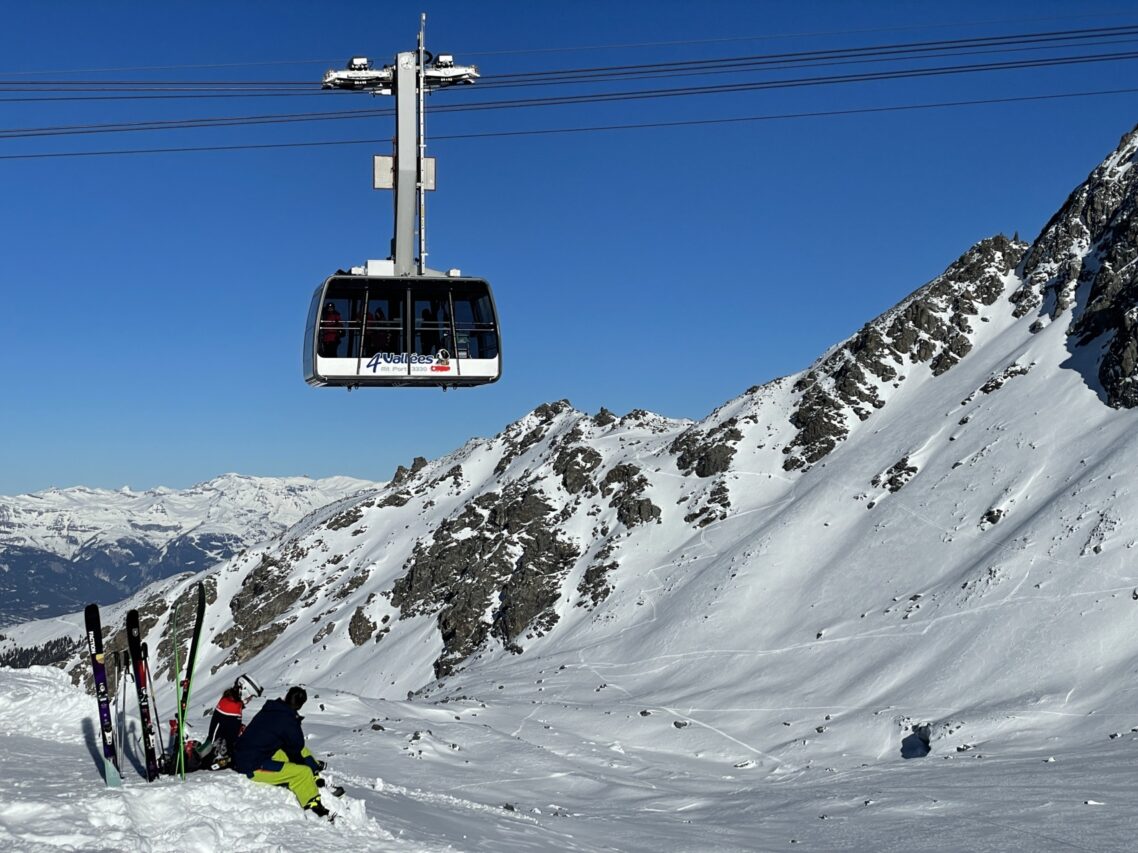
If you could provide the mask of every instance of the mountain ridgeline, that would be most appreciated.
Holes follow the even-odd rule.
[[[800,373],[752,388],[695,423],[643,412],[583,414],[564,400],[542,405],[492,438],[476,438],[447,456],[401,468],[387,485],[318,510],[275,539],[226,562],[205,576],[211,606],[204,660],[212,674],[256,670],[264,680],[321,682],[352,671],[355,692],[385,697],[455,695],[522,667],[541,684],[553,672],[576,672],[595,689],[600,666],[668,670],[668,697],[647,695],[663,688],[627,670],[623,690],[636,702],[700,701],[711,721],[716,689],[748,682],[770,695],[793,696],[802,707],[825,707],[827,686],[860,701],[817,724],[834,750],[866,750],[840,740],[843,714],[867,724],[895,727],[957,707],[972,723],[1004,728],[1023,704],[1100,710],[1114,702],[1111,685],[1127,673],[1138,644],[1126,631],[1138,594],[1129,572],[1138,499],[1132,490],[1138,449],[1138,231],[1137,132],[1132,132],[1071,196],[1031,245],[999,235],[979,242],[933,279]],[[149,588],[143,630],[169,651],[171,604],[190,589],[180,578]],[[778,748],[808,754],[816,745],[789,738]],[[644,654],[638,662],[624,662],[631,643]],[[960,719],[930,734],[960,731]]]
[[[28,619],[33,614],[42,618],[74,611],[91,602],[106,604],[118,601],[152,582],[181,573],[202,571],[280,532],[317,507],[374,484],[344,477],[313,481],[306,478],[254,478],[230,474],[183,490],[162,488],[141,492],[84,488],[56,489],[15,497],[0,497],[0,626]]]

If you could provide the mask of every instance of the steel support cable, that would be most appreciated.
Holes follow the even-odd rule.
[[[1138,59],[1138,52],[1067,58],[1056,60],[1036,60],[885,72],[877,72],[821,77],[794,78],[786,80],[727,84],[712,86],[646,90],[634,92],[600,93],[511,101],[493,101],[435,106],[434,113],[561,105],[733,93],[828,85],[947,76],[962,73],[1028,69],[1110,61],[1126,61]]]
[[[372,118],[395,114],[393,109],[380,110],[362,110],[330,112],[282,114],[259,116],[243,116],[132,122],[90,125],[64,125],[34,128],[0,129],[0,139],[13,139],[38,137],[138,131],[190,129],[196,128],[237,126],[347,119]]]
[[[723,94],[825,85],[899,80],[1005,70],[1016,70],[1110,61],[1126,61],[1138,59],[1138,52],[1130,52],[1055,59],[1018,60],[1005,63],[986,63],[925,69],[913,69],[729,84],[710,86],[587,94],[508,101],[489,101],[435,106],[433,112],[438,113],[541,107]],[[167,122],[120,123],[111,125],[71,126],[0,131],[0,139],[14,139],[38,136],[141,130],[186,129],[213,126],[237,126],[335,119],[372,117],[393,114],[393,110],[361,110],[319,114],[294,114],[178,120]]]
[[[900,61],[896,58],[882,59],[857,59],[825,61],[819,60],[774,66],[763,63],[739,63],[732,67],[650,72],[632,71],[582,77],[551,78],[547,80],[519,81],[499,83],[497,77],[479,80],[479,89],[502,89],[601,82],[612,82],[642,79],[654,79],[705,76],[777,70],[792,70],[798,68],[819,68],[837,66],[847,66]],[[1020,48],[1013,50],[977,50],[927,55],[919,58],[923,60],[934,59],[1034,51],[1053,48]],[[1104,46],[1136,43],[1138,38],[1125,38],[1102,44]]]
[[[925,50],[943,50],[954,46],[967,47],[989,47],[1004,44],[1010,46],[1048,41],[1064,40],[1059,33],[1040,33],[1021,36],[995,37],[871,46],[856,48],[838,48],[775,54],[762,54],[703,60],[688,60],[620,66],[601,66],[593,68],[569,69],[499,75],[495,75],[494,80],[540,78],[548,76],[577,75],[598,71],[607,72],[634,70],[663,70],[687,66],[721,65],[747,61],[779,62],[808,59],[857,58],[864,55],[884,56],[900,52],[907,53]],[[1063,32],[1097,34],[1081,36],[1080,38],[1138,35],[1138,25],[1112,28]]]
[[[1030,23],[1066,20],[1084,20],[1092,18],[1112,18],[1133,17],[1133,13],[1118,13],[1074,15],[1005,19],[992,19],[977,21],[961,21],[934,25],[882,27],[847,30],[806,31],[698,39],[657,41],[651,42],[598,44],[586,46],[564,47],[528,48],[505,50],[464,51],[465,56],[501,56],[580,52],[721,44],[742,42],[771,41],[826,36],[859,36],[878,33],[906,32],[1010,24],[1020,26]]]
[[[900,32],[1009,24],[1019,25],[1037,22],[1127,17],[1127,13],[1099,13],[1079,15],[1063,15],[1026,18],[972,20],[933,25],[884,27],[843,30],[809,31],[700,39],[672,40],[646,42],[503,50],[464,51],[465,55],[480,56],[497,56],[551,53],[561,53],[721,44],[751,41],[767,41],[808,37],[864,35],[873,33]],[[77,69],[49,69],[33,71],[17,70],[0,71],[0,74],[23,75],[41,74],[104,73],[127,71],[162,71],[192,69],[259,67],[282,65],[327,65],[342,61],[338,59],[316,58],[315,59],[271,60],[223,63],[204,63],[169,65],[92,67]],[[1085,30],[1070,30],[1061,32],[1082,32]]]
[[[1138,25],[973,38],[805,51],[777,54],[762,54],[698,60],[682,60],[646,64],[555,70],[496,75],[483,83],[503,84],[508,81],[541,80],[552,77],[578,78],[582,75],[603,74],[620,75],[635,72],[647,73],[688,69],[695,70],[748,63],[753,66],[780,65],[790,62],[808,62],[867,57],[913,58],[923,52],[951,50],[965,56],[971,48],[1021,45],[1058,46],[1056,42],[1085,42],[1075,46],[1086,47],[1095,44],[1110,44],[1120,37],[1138,35]],[[51,90],[46,87],[57,87],[60,92],[81,86],[98,87],[92,91],[115,91],[121,87],[128,91],[178,91],[184,88],[227,91],[234,87],[240,90],[276,89],[287,86],[306,88],[312,85],[310,81],[163,81],[147,84],[134,80],[115,81],[97,80],[65,81],[0,81],[0,87],[19,86],[18,91]],[[1086,44],[1090,38],[1097,41]]]
[[[69,96],[4,97],[0,93],[0,103],[46,103],[128,101],[175,101],[261,98],[298,97],[328,97],[330,93],[311,86],[310,90],[293,92],[235,93],[203,94],[191,93],[140,95],[117,94],[113,95],[89,95],[77,94]],[[352,94],[347,92],[337,94]]]
[[[509,131],[494,131],[432,136],[436,140],[455,140],[520,136],[554,135],[615,130],[672,128],[677,127],[855,115],[970,106],[1031,102],[1138,93],[1138,87],[1078,92],[902,105],[711,119],[697,119],[598,126]],[[264,143],[218,146],[191,146],[164,148],[18,154],[0,154],[0,160],[18,160],[175,153],[212,152],[322,147],[352,145],[371,145],[389,142],[388,138],[378,139],[344,140],[282,143]]]
[[[910,54],[903,55],[895,50],[872,56],[817,56],[801,59],[772,58],[757,56],[631,66],[613,66],[606,68],[537,72],[527,75],[498,75],[483,79],[479,89],[518,87],[540,85],[565,85],[588,82],[612,82],[629,79],[691,76],[765,70],[786,70],[795,68],[893,61],[918,58]],[[0,81],[0,94],[15,92],[50,92],[75,93],[78,86],[87,86],[81,92],[151,93],[155,92],[202,95],[212,93],[247,95],[314,94],[314,83],[300,82],[249,84],[245,83],[212,83],[192,82],[141,84],[136,81],[115,81],[98,83],[91,81],[51,81],[40,83]],[[1001,51],[969,49],[961,51],[927,53],[919,58],[930,59],[991,53]],[[1110,40],[1099,42],[1097,47],[1131,43],[1134,39],[1117,36]],[[1014,53],[1048,48],[1037,46],[1017,48]],[[33,99],[0,98],[4,101],[22,101]],[[49,98],[44,100],[63,100],[63,98]],[[287,86],[291,91],[280,91]]]
[[[855,58],[836,58],[822,57],[800,60],[776,60],[757,57],[736,57],[729,60],[713,60],[682,63],[590,69],[581,71],[536,72],[541,75],[558,75],[537,79],[518,79],[526,75],[497,75],[481,78],[478,90],[532,87],[542,85],[559,85],[730,74],[770,70],[783,70],[877,63],[916,59],[939,59],[956,57],[1029,52],[1051,49],[1055,46],[1036,46],[1010,49],[974,49],[923,54],[919,56],[902,55]],[[223,93],[227,95],[249,95],[330,94],[324,91],[314,92],[315,83],[289,83],[291,90],[282,92],[280,87],[242,85],[237,88],[221,88],[221,84],[185,83],[186,88],[170,88],[165,84],[143,84],[123,82],[121,87],[107,88],[99,84],[79,91],[133,93],[165,92],[184,93],[208,97],[205,93]],[[61,87],[56,82],[34,85],[25,83],[11,84],[0,81],[0,95],[11,92],[51,92],[76,93],[75,83]],[[1118,37],[1097,43],[1093,46],[1109,46],[1134,43],[1138,38],[1137,28],[1134,37]],[[69,100],[64,98],[26,99],[0,97],[0,101],[55,100]]]
[[[0,87],[17,86],[33,90],[49,87],[59,87],[64,90],[80,87],[98,87],[109,91],[125,87],[143,87],[166,88],[177,90],[189,87],[226,89],[298,87],[311,87],[312,80],[282,81],[267,81],[245,80],[238,81],[210,80],[164,80],[148,81],[135,79],[131,80],[6,80],[0,79]]]
[[[432,138],[436,141],[569,134],[615,130],[640,129],[657,129],[693,126],[750,123],[767,121],[809,118],[821,118],[947,108],[1069,99],[1087,97],[1129,94],[1138,94],[1138,87],[1080,92],[940,102],[921,104],[899,105],[737,117],[648,122],[627,124],[596,125],[584,127],[506,131],[492,131],[447,135],[437,134]]]

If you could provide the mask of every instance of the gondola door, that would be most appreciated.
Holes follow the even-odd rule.
[[[449,288],[453,334],[451,352],[456,360],[457,369],[465,384],[483,384],[497,381],[501,373],[501,352],[497,318],[490,287],[485,281],[479,279],[455,280]]]
[[[373,279],[367,281],[367,312],[363,354],[360,367],[360,377],[369,384],[404,384],[409,375],[409,361],[406,354],[406,312],[407,288],[404,280]]]
[[[325,284],[320,306],[316,306],[318,319],[314,329],[314,341],[316,374],[324,379],[326,384],[353,384],[358,381],[366,323],[366,286],[345,278],[334,278]]]

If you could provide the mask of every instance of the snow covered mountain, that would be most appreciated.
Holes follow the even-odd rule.
[[[320,508],[279,536],[202,574],[163,581],[105,613],[108,647],[121,649],[124,610],[139,606],[160,680],[170,676],[174,613],[186,614],[194,583],[205,582],[209,604],[195,713],[244,670],[276,690],[302,682],[316,694],[314,747],[334,757],[380,824],[411,835],[374,837],[369,849],[779,849],[803,840],[809,849],[1112,849],[1134,833],[1132,809],[1089,816],[1094,791],[1118,792],[1116,769],[1138,726],[1130,685],[1136,673],[1138,466],[1138,129],[1079,186],[1033,244],[998,236],[980,242],[935,278],[800,373],[748,390],[696,423],[641,412],[585,414],[563,400],[541,406],[491,439],[474,439],[444,458],[418,461],[379,489]],[[81,616],[8,628],[0,651],[40,646],[68,631],[72,679],[87,677],[78,648]],[[924,817],[956,816],[964,826],[950,844],[932,832],[896,832],[907,804]],[[391,797],[377,771],[396,781]]]
[[[185,571],[199,571],[228,558],[243,548],[276,535],[314,509],[375,484],[346,477],[313,480],[306,478],[258,478],[228,474],[181,491],[161,488],[141,492],[82,488],[57,489],[0,499],[0,625],[73,611],[89,602],[110,603],[131,594],[152,581]]]

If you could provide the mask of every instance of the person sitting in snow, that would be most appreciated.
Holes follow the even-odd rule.
[[[207,736],[204,741],[189,738],[185,739],[182,765],[177,765],[178,747],[177,720],[170,720],[170,746],[163,760],[163,772],[171,775],[181,772],[192,772],[204,769],[215,770],[224,769],[230,765],[236,741],[243,729],[242,720],[243,709],[253,697],[262,695],[262,689],[252,678],[243,674],[223,694],[214,711]]]
[[[270,699],[254,717],[237,740],[231,767],[257,782],[273,785],[287,785],[302,807],[320,817],[327,817],[331,813],[321,803],[319,790],[322,780],[317,776],[324,765],[313,756],[306,746],[299,711],[308,698],[303,687],[292,686],[283,699]]]
[[[202,762],[212,770],[224,769],[231,763],[237,741],[244,728],[242,718],[243,710],[251,699],[261,695],[262,689],[248,675],[241,675],[234,684],[224,692],[213,712],[206,742],[197,750]]]

